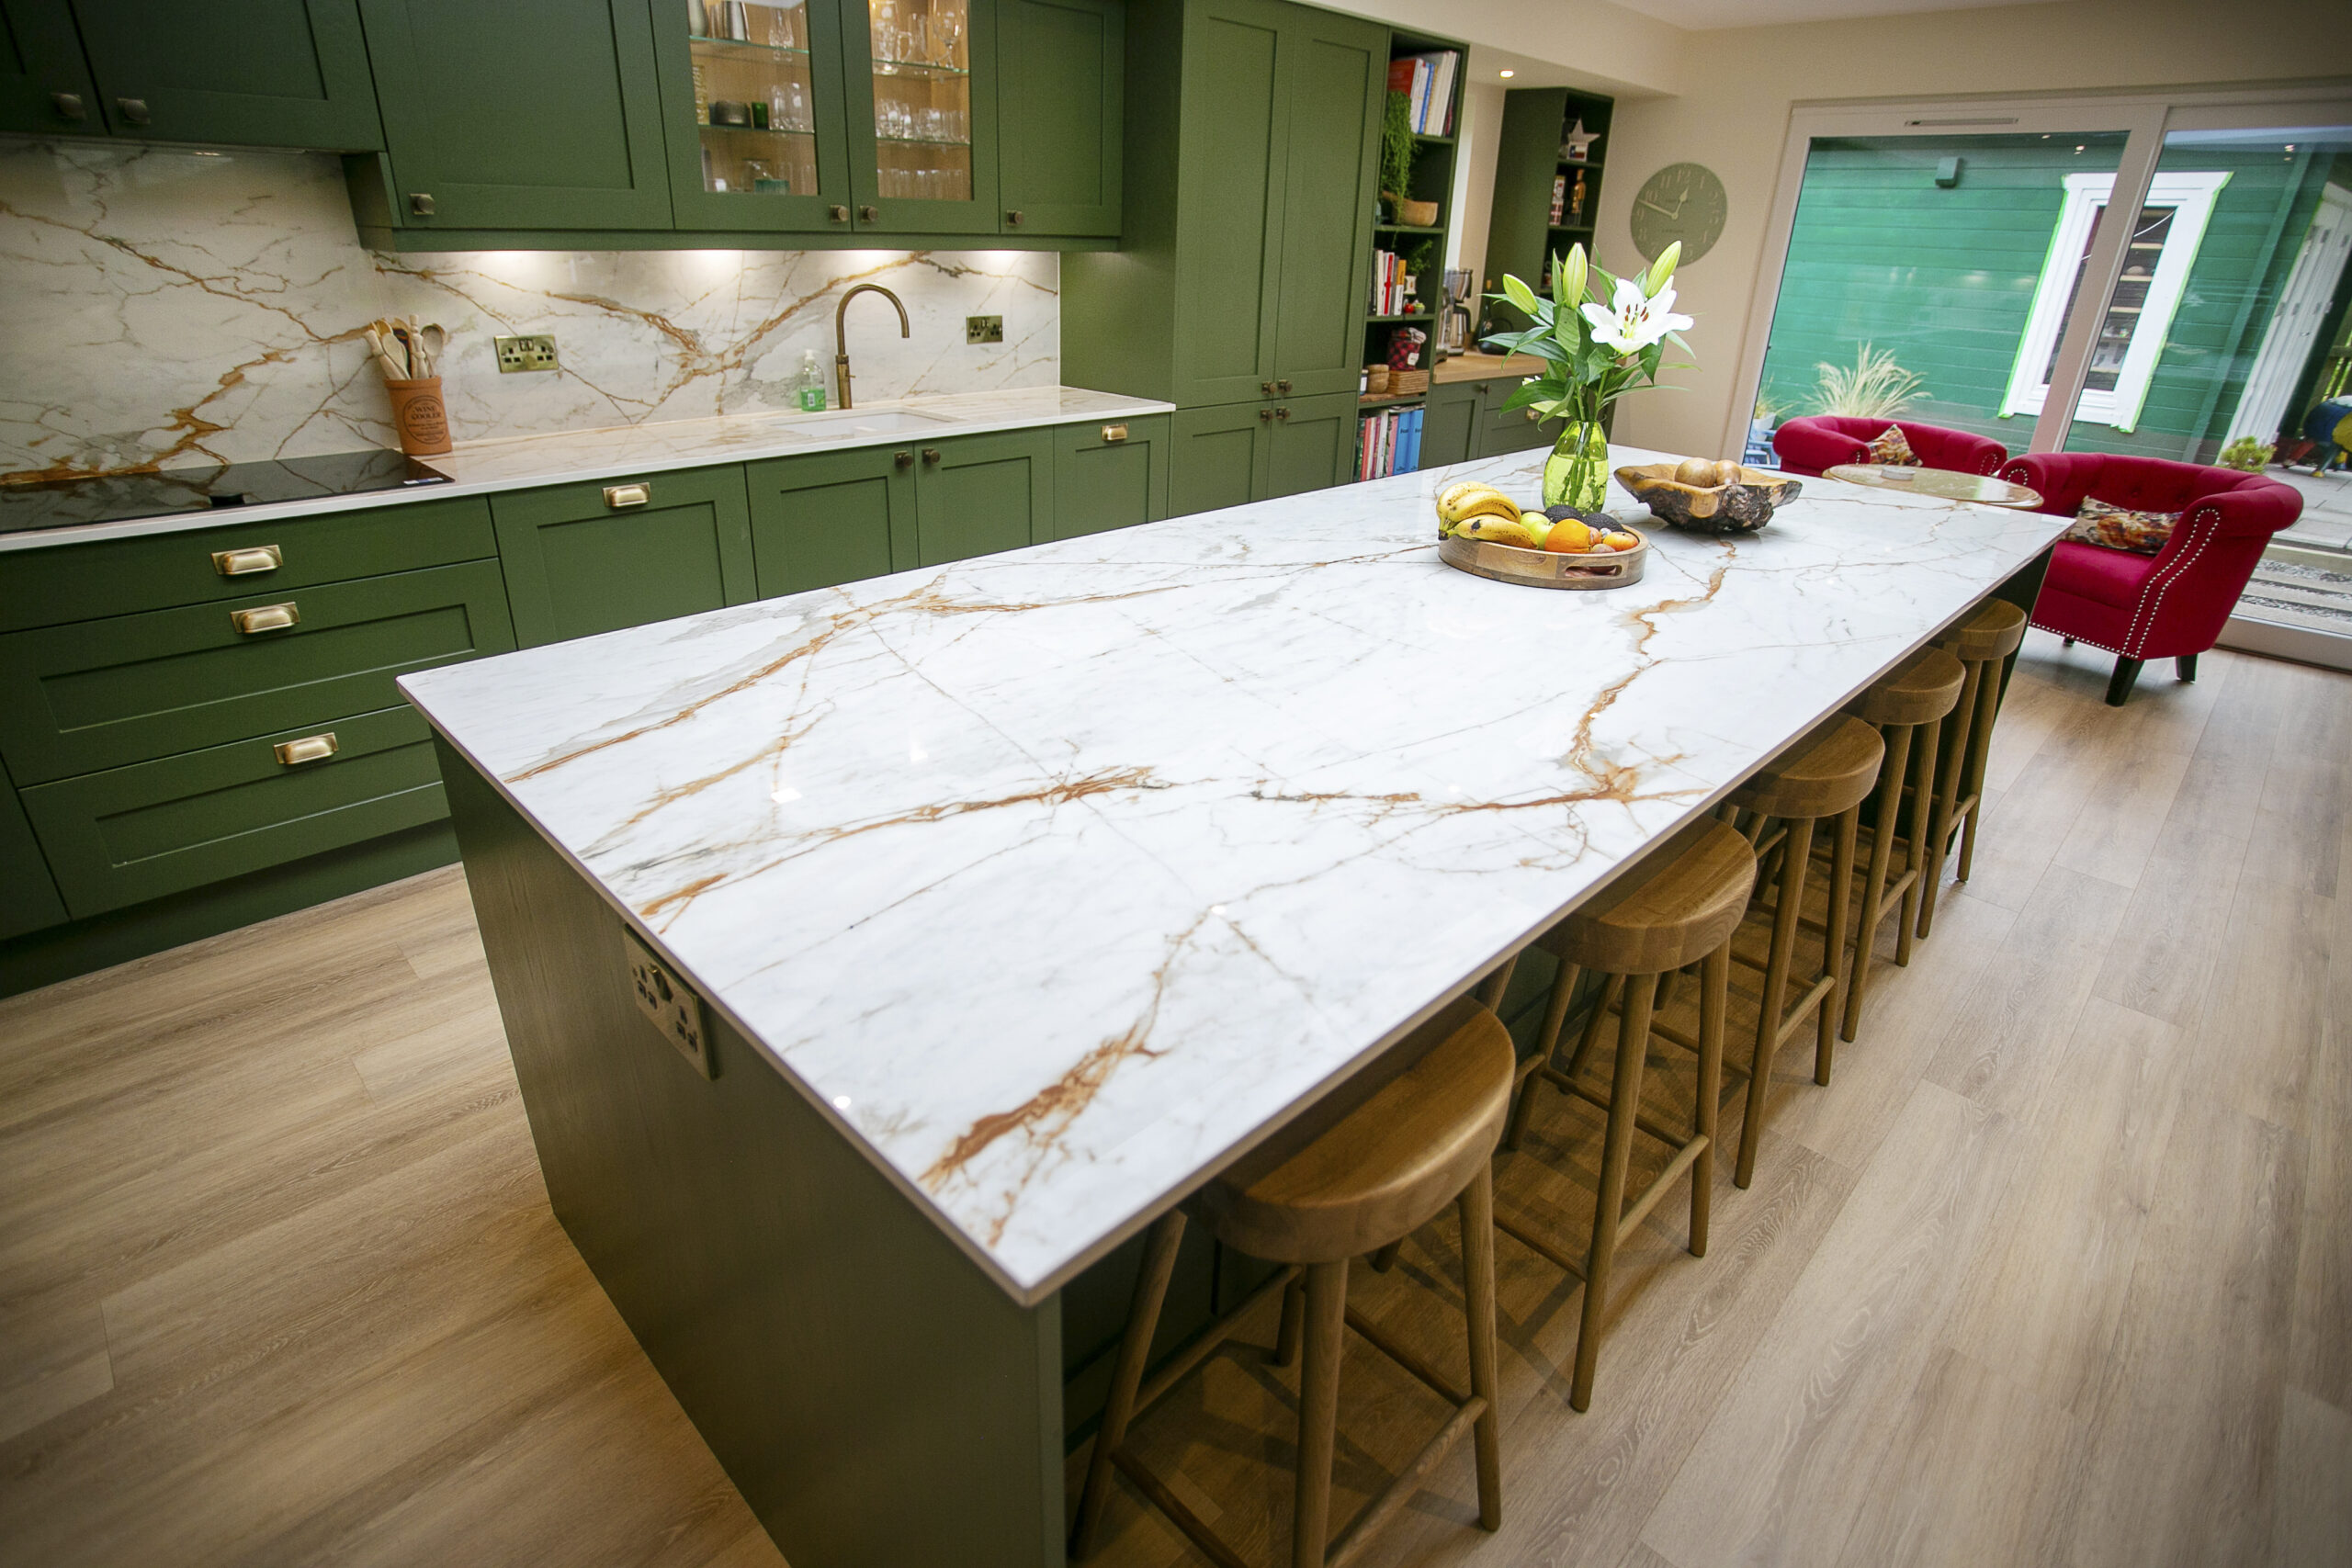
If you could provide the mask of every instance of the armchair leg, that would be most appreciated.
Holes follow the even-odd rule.
[[[2067,648],[2074,647],[2076,639],[2070,637],[2062,637],[2062,646]]]
[[[2182,682],[2192,683],[2197,680],[2197,654],[2177,657],[2175,661],[2177,677]]]
[[[2120,707],[2124,705],[2136,682],[2144,661],[2140,659],[2119,657],[2105,698],[2107,705]]]

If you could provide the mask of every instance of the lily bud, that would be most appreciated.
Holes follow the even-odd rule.
[[[1572,311],[1585,302],[1588,267],[1586,254],[1581,243],[1574,243],[1563,266],[1563,276],[1555,290],[1555,299],[1563,309]]]
[[[1678,241],[1670,244],[1657,258],[1645,277],[1644,289],[1645,296],[1655,297],[1671,276],[1679,262],[1681,252],[1681,243]]]

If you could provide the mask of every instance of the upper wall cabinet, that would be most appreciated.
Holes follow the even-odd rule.
[[[996,234],[1002,226],[998,202],[996,6],[992,0],[840,0],[857,229],[905,234]]]
[[[1115,236],[1120,232],[1125,61],[1125,0],[998,0],[1001,200],[1005,231],[1051,235]]]
[[[841,12],[833,4],[726,4],[724,0],[656,0],[655,34],[675,227],[690,231],[849,231],[853,203],[842,72]]]
[[[666,230],[673,224],[649,0],[360,0],[384,114],[394,225],[406,230]]]
[[[118,135],[145,141],[356,151],[384,146],[356,0],[220,0],[201,6],[146,0],[0,0],[0,130]]]

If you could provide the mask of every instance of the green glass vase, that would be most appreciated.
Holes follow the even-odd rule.
[[[1545,464],[1543,478],[1543,498],[1545,508],[1566,505],[1589,512],[1604,508],[1609,477],[1609,456],[1606,437],[1599,422],[1571,422],[1562,430]]]

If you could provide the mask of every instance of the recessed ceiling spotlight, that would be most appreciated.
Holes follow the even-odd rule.
[[[1499,78],[1508,79],[1514,77],[1516,73],[1513,69],[1501,69],[1498,73]]]

